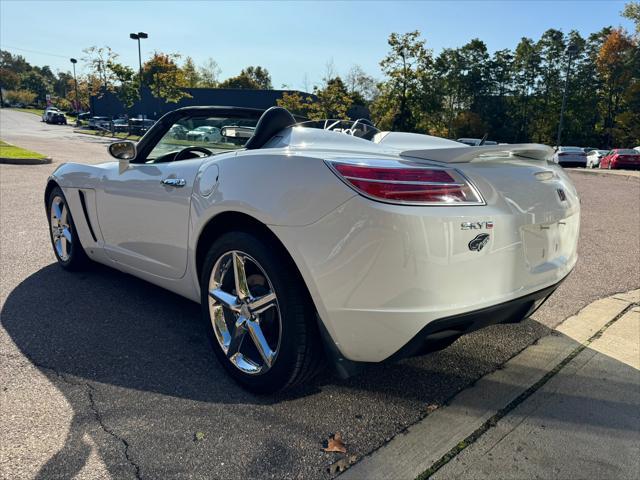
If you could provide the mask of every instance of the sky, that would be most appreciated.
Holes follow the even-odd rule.
[[[148,32],[149,38],[142,41],[142,60],[157,51],[191,56],[198,65],[212,57],[220,66],[222,79],[238,74],[244,66],[261,64],[271,72],[274,87],[300,89],[320,83],[331,61],[337,74],[344,74],[356,63],[375,78],[381,78],[379,63],[388,50],[387,38],[390,33],[419,30],[435,54],[448,47],[460,47],[474,37],[485,41],[490,52],[505,48],[514,48],[523,35],[537,40],[546,29],[555,28],[568,32],[575,28],[585,37],[605,26],[622,26],[632,32],[632,23],[619,15],[626,2],[613,0],[551,1],[431,1],[397,2],[379,1],[323,2],[301,1],[224,2],[204,1],[39,1],[0,0],[0,48],[23,56],[33,65],[48,65],[54,70],[70,71],[69,57],[83,58],[82,49],[92,46],[109,46],[118,53],[120,62],[138,68],[137,43],[129,38],[129,32]]]

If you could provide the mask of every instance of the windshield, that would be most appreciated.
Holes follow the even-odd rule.
[[[242,148],[254,130],[257,119],[219,117],[206,116],[206,117],[195,116],[181,119],[171,126],[147,157],[148,161],[158,160],[162,156],[179,151],[187,147],[203,147],[215,154],[219,154],[232,150]]]
[[[632,149],[619,149],[621,150],[617,150],[616,152],[621,155],[636,155],[640,153],[640,152],[637,151]]]
[[[579,147],[560,147],[560,151],[569,152],[584,153],[583,149]]]
[[[296,124],[298,127],[322,129],[338,132],[368,140],[372,140],[375,135],[381,131],[371,124],[371,120],[363,119],[359,119],[354,121],[348,120],[343,120],[328,119],[324,120],[315,120],[307,121]]]

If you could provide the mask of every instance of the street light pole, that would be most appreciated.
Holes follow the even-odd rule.
[[[563,125],[564,115],[566,107],[567,96],[568,90],[568,84],[570,73],[571,63],[574,55],[577,51],[577,46],[573,44],[570,44],[567,49],[568,59],[566,72],[565,77],[565,82],[562,103],[559,122],[557,135],[556,146],[559,147],[561,140],[561,136]]]
[[[72,63],[73,67],[73,72],[75,88],[75,92],[76,114],[76,126],[80,126],[79,111],[79,107],[80,103],[79,102],[78,87],[76,73],[76,68],[77,59],[73,58],[70,58],[70,62]]]
[[[148,34],[144,32],[140,32],[136,33],[130,33],[130,38],[137,41],[138,45],[139,61],[139,89],[140,101],[142,101],[142,73],[141,50],[141,45],[140,40],[148,38]]]

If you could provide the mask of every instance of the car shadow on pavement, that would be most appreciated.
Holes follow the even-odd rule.
[[[96,419],[107,433],[119,439],[110,425],[113,417],[103,418],[93,402],[105,406],[109,415],[141,418],[130,439],[137,448],[154,435],[158,427],[147,422],[150,414],[143,402],[154,402],[146,397],[177,397],[198,402],[198,423],[209,422],[215,428],[217,404],[232,413],[253,404],[258,410],[252,414],[259,426],[263,421],[274,425],[286,419],[293,431],[304,432],[303,437],[323,438],[325,424],[315,425],[307,402],[295,401],[316,394],[311,404],[335,405],[322,415],[327,424],[340,424],[353,438],[354,453],[360,456],[379,446],[386,436],[393,435],[426,414],[430,404],[443,404],[456,393],[509,358],[517,351],[549,332],[547,328],[531,320],[518,324],[486,329],[462,338],[444,351],[395,363],[374,366],[358,377],[341,380],[328,371],[309,384],[279,395],[257,396],[242,390],[226,374],[212,353],[197,304],[139,279],[98,264],[86,272],[70,274],[54,263],[28,277],[9,294],[0,313],[2,325],[18,348],[31,362],[53,381],[61,378],[70,385],[63,391],[74,413],[64,446],[40,469],[39,478],[68,477],[80,471],[88,460],[92,448],[86,442],[86,434],[91,437]],[[100,457],[115,478],[130,472],[119,453],[101,447]],[[359,446],[355,439],[359,428],[367,436],[366,422],[384,424],[384,435]],[[283,476],[287,466],[265,465],[266,456],[257,454],[253,471]],[[164,439],[167,449],[164,462],[175,462],[171,440]],[[290,445],[278,453],[296,458],[296,446]],[[396,414],[381,418],[380,404]],[[176,417],[170,421],[180,422],[182,412],[168,408]],[[395,418],[401,414],[406,424],[398,424]],[[87,418],[88,402],[94,418]],[[129,396],[120,402],[112,396]]]

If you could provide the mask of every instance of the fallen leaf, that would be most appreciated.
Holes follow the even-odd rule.
[[[345,444],[343,443],[341,433],[337,432],[327,440],[326,445],[327,446],[322,449],[326,452],[333,452],[346,453],[347,449]]]
[[[201,441],[205,438],[205,434],[202,432],[199,431],[194,434],[194,441]]]

